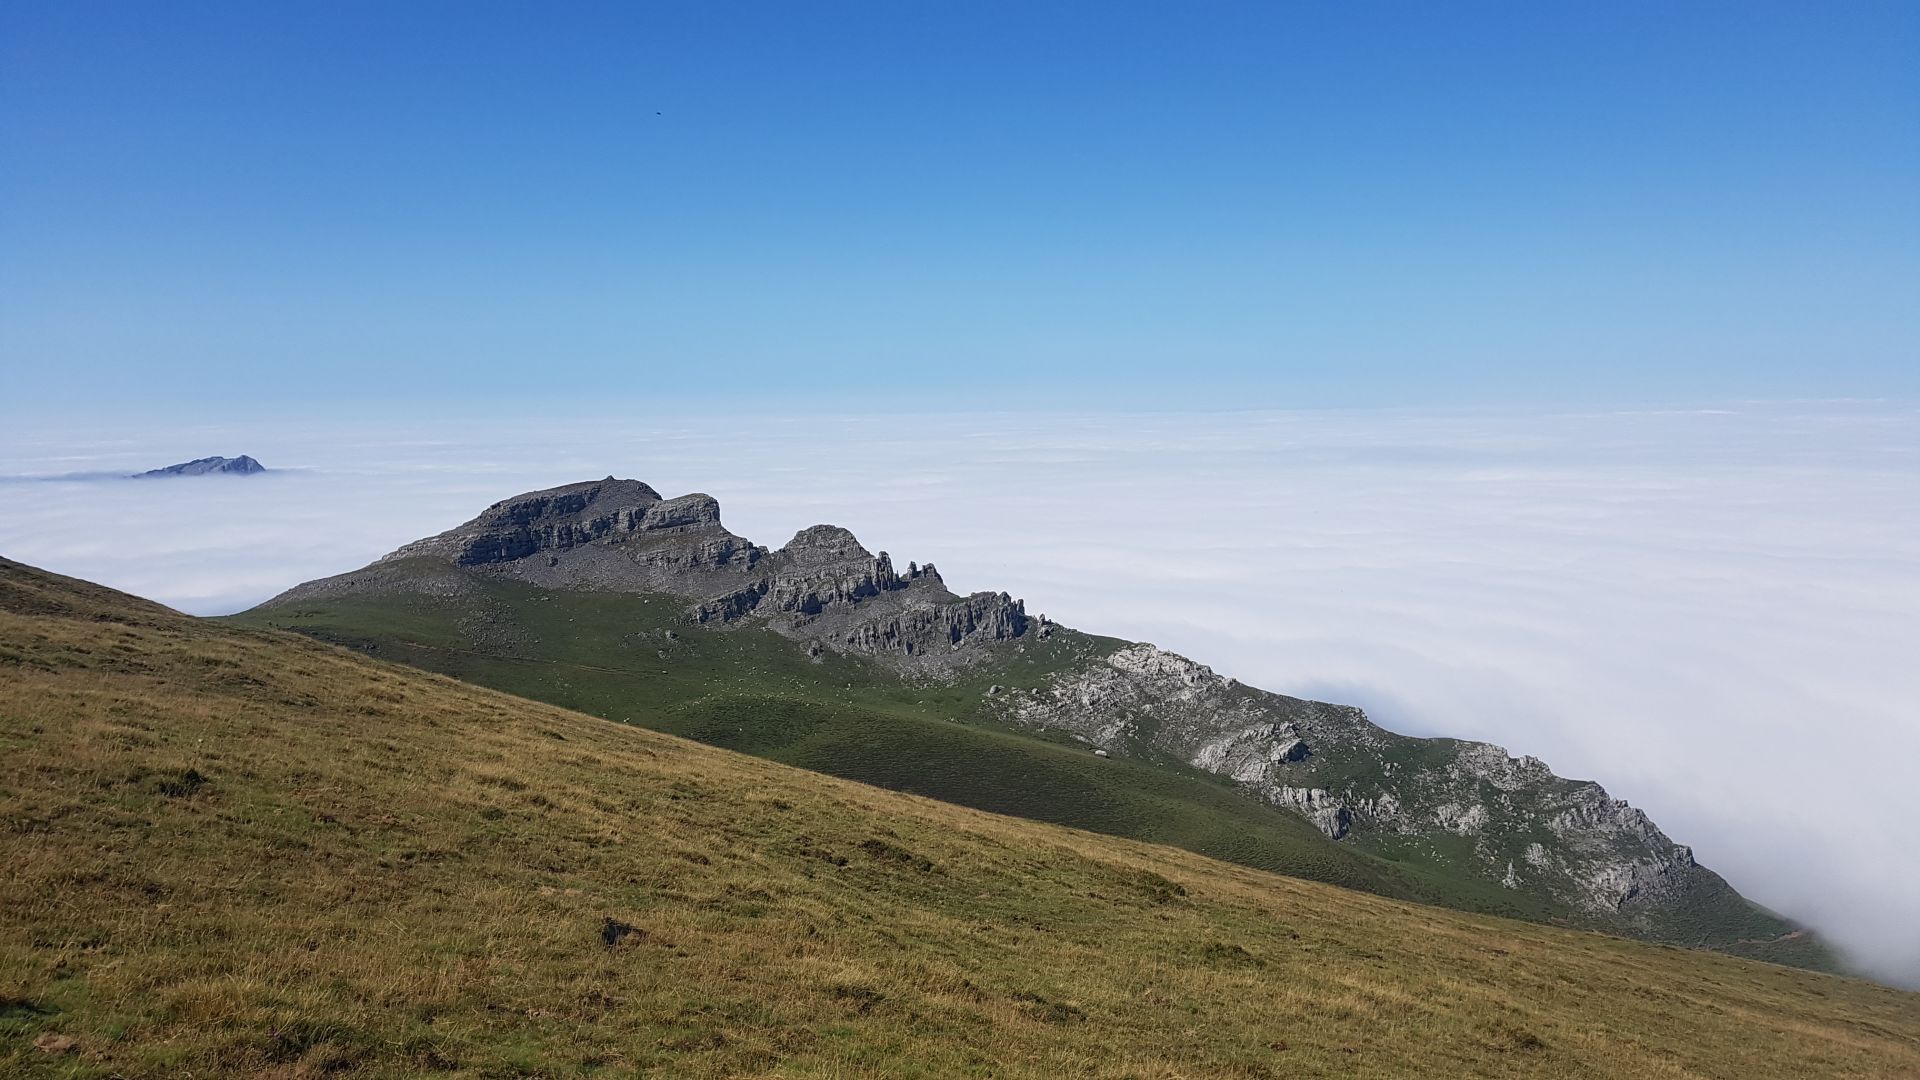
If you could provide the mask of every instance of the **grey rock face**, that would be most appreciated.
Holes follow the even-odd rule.
[[[1234,781],[1259,799],[1299,812],[1333,839],[1463,837],[1470,840],[1479,873],[1510,888],[1540,891],[1579,911],[1616,917],[1672,899],[1688,889],[1696,867],[1690,850],[1669,840],[1642,812],[1608,796],[1598,784],[1561,779],[1534,757],[1511,758],[1500,748],[1482,743],[1407,738],[1378,729],[1359,709],[1292,698],[1243,686],[1183,657],[1140,643],[1123,647],[1085,669],[1058,674],[1038,688],[996,696],[1006,718],[1036,728],[1065,730],[1105,749],[1163,752]]]
[[[697,493],[666,500],[644,482],[609,478],[525,494],[495,504],[473,520],[444,533],[405,545],[374,565],[419,559],[446,561],[481,572],[555,588],[588,588],[703,596],[729,586],[764,557],[766,551],[729,532],[721,523],[717,500]]]
[[[981,593],[962,598],[948,591],[932,564],[897,573],[887,553],[871,553],[846,529],[824,524],[803,530],[774,552],[732,534],[721,523],[718,502],[704,493],[665,499],[643,482],[609,478],[520,495],[495,504],[473,520],[444,533],[403,546],[365,570],[303,585],[278,600],[352,590],[379,579],[390,589],[394,575],[380,575],[381,568],[421,559],[449,563],[470,570],[556,588],[591,588],[682,596],[692,601],[688,616],[698,622],[725,626],[752,622],[838,650],[867,653],[930,668],[952,667],[975,659],[965,646],[1020,637],[1029,627],[1022,603],[1002,593]]]
[[[668,558],[637,558],[657,565],[708,566],[729,563],[737,556],[752,561],[758,551],[720,527],[718,502],[699,493],[665,501],[644,482],[611,479],[572,485],[501,501],[461,527],[405,546],[383,558],[382,562],[421,557],[445,558],[465,566],[501,567],[543,554],[553,556],[600,541],[607,545],[661,537],[676,539]]]
[[[768,619],[775,628],[792,636],[816,639],[841,650],[909,658],[935,666],[972,643],[1009,640],[1025,634],[1028,623],[1023,604],[1004,593],[979,593],[963,598],[948,591],[934,566],[912,566],[905,575],[896,571],[887,552],[871,553],[846,529],[820,524],[801,531],[787,545],[767,556],[761,574],[741,589],[696,606],[693,616],[703,622],[731,623],[752,618]]]
[[[247,455],[231,458],[212,456],[148,471],[137,475],[142,478],[156,477],[214,475],[250,475],[267,471],[258,461]]]

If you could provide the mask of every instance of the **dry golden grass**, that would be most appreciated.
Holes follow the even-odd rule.
[[[285,635],[209,625],[0,561],[0,1075],[478,1075],[1165,1077],[1920,1077],[1920,998],[1858,981],[1525,923],[1462,915],[1256,872],[1170,849],[999,817],[878,790],[539,705]],[[609,946],[608,919],[633,929]]]

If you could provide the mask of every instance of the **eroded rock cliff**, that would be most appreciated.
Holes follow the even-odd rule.
[[[609,478],[529,493],[501,501],[461,526],[402,547],[363,570],[303,585],[274,600],[278,602],[370,588],[389,590],[410,576],[388,572],[403,564],[436,563],[553,588],[593,588],[688,597],[690,619],[720,626],[754,623],[834,649],[872,654],[921,668],[961,667],[977,658],[965,646],[1021,637],[1029,624],[1022,603],[1004,593],[952,594],[932,565],[897,572],[887,552],[871,553],[845,528],[821,524],[802,530],[781,549],[768,550],[726,530],[715,498],[696,493],[665,500],[645,482]],[[421,575],[437,589],[449,587],[443,574]]]
[[[1111,753],[1159,752],[1228,778],[1261,799],[1302,813],[1333,839],[1389,836],[1416,842],[1446,836],[1465,840],[1481,875],[1508,888],[1543,893],[1580,912],[1617,916],[1671,901],[1695,885],[1696,866],[1689,848],[1673,843],[1641,812],[1589,782],[1561,779],[1534,757],[1515,758],[1490,744],[1402,737],[1374,726],[1359,709],[1271,694],[1218,675],[1204,665],[1147,644],[1129,644],[1085,668],[1061,673],[1039,686],[998,696],[1007,718],[1029,726],[1067,731]]]

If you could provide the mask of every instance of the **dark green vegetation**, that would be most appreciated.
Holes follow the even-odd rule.
[[[27,1077],[383,1076],[934,1077],[1595,1077],[1599,1078],[1920,1076],[1920,998],[1864,982],[1572,930],[1448,911],[1252,870],[1171,848],[988,814],[844,781],[555,708],[270,630],[222,625],[0,561],[0,1075]]]
[[[827,652],[811,659],[800,645],[768,629],[714,630],[687,622],[684,600],[612,592],[554,589],[474,575],[472,592],[453,599],[401,592],[355,594],[260,608],[233,618],[238,624],[285,628],[524,697],[867,783],[981,809],[1175,846],[1245,865],[1397,897],[1510,916],[1545,919],[1560,913],[1549,905],[1457,875],[1423,853],[1400,864],[1330,840],[1298,815],[1248,799],[1220,778],[1171,759],[1097,758],[1082,744],[996,724],[980,706],[989,685],[1026,685],[1110,651],[1117,642],[1065,630],[1009,649],[983,673],[948,683],[916,683],[867,658]]]
[[[1472,872],[1471,840],[1442,833],[1416,839],[1357,834],[1337,844],[1295,813],[1248,798],[1224,779],[1143,747],[1127,757],[1097,758],[1081,743],[999,723],[983,705],[990,687],[1026,687],[1110,653],[1119,642],[1068,630],[992,646],[993,658],[951,681],[917,681],[871,658],[828,651],[812,658],[803,646],[767,628],[713,629],[689,622],[682,598],[594,590],[550,589],[419,560],[387,566],[389,575],[457,576],[464,584],[450,595],[402,591],[362,592],[271,604],[232,618],[241,625],[280,627],[532,699],[887,788],[981,809],[1175,846],[1248,866],[1468,911],[1605,927],[1541,896],[1507,889]],[[1703,874],[1695,890],[1660,912],[1654,938],[1822,970],[1838,969],[1826,945],[1743,899],[1715,875]],[[1409,771],[1449,752],[1450,740],[1394,739],[1386,753],[1395,766]]]

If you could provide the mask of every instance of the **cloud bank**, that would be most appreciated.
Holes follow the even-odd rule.
[[[1815,925],[1884,977],[1920,983],[1920,717],[1920,410],[1817,402],[1687,411],[1544,415],[1386,412],[649,419],[606,415],[411,423],[332,423],[8,434],[0,444],[0,554],[116,586],[199,614],[238,610],[302,580],[350,569],[523,490],[611,474],[643,478],[669,496],[699,489],[718,496],[733,531],[771,545],[820,520],[844,525],[898,560],[936,561],[955,589],[1004,588],[1068,625],[1161,644],[1266,689],[1358,704],[1395,730],[1490,740],[1631,800],[1752,898]],[[213,453],[246,453],[285,470],[253,478],[39,479],[77,473],[130,472]]]

